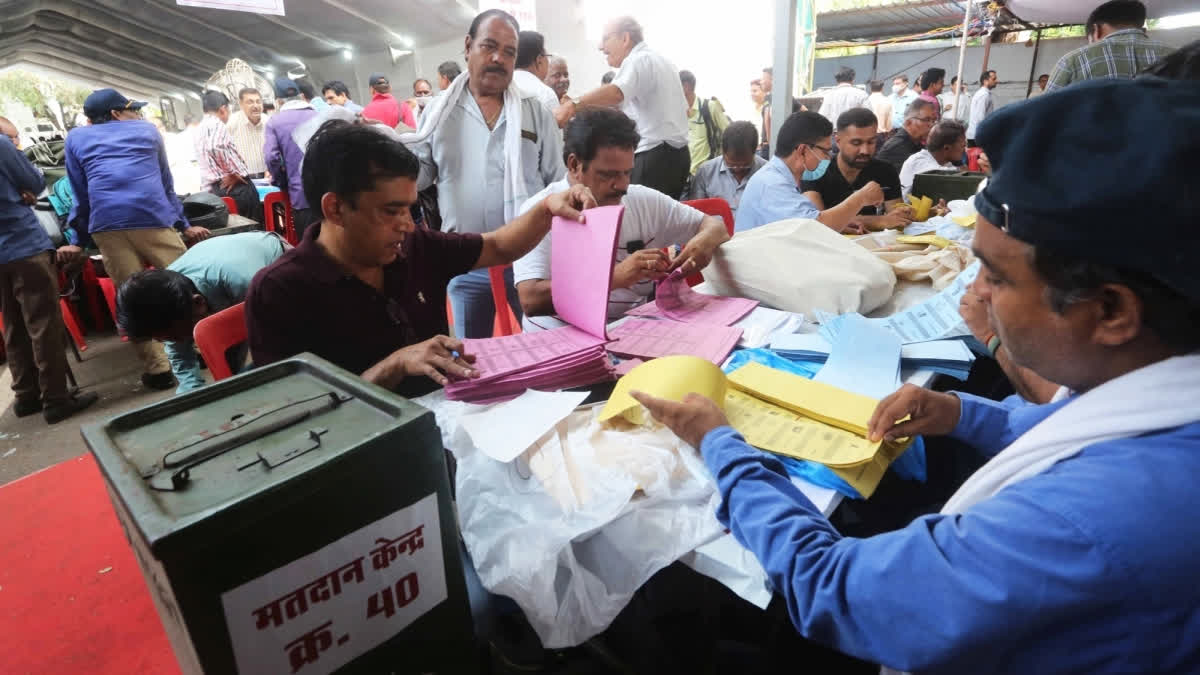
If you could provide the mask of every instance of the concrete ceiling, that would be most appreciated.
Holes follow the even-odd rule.
[[[241,58],[257,70],[284,73],[308,61],[341,53],[345,48],[357,52],[420,46],[441,42],[462,34],[466,23],[475,12],[475,2],[466,0],[285,0],[286,16],[269,16],[237,11],[179,6],[172,0],[0,0],[0,69],[26,64],[70,77],[148,95],[199,93],[207,79],[232,58]]]

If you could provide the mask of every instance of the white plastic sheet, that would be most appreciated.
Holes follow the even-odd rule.
[[[636,590],[658,570],[725,533],[714,516],[719,500],[714,483],[698,454],[664,428],[618,432],[604,429],[595,421],[599,407],[575,411],[517,460],[502,464],[479,451],[456,421],[470,404],[446,400],[440,391],[416,401],[436,412],[444,443],[457,457],[456,493],[462,535],[484,586],[491,592],[512,598],[520,606],[547,649],[577,645],[604,630],[628,602]],[[738,571],[741,587],[762,587],[764,580],[746,579],[747,572]]]

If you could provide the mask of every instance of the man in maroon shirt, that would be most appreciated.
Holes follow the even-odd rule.
[[[326,123],[309,143],[301,181],[310,205],[322,214],[322,221],[309,227],[299,245],[256,275],[246,298],[246,318],[253,363],[263,365],[308,351],[407,397],[419,396],[447,383],[447,378],[478,377],[461,341],[447,337],[446,290],[449,280],[472,269],[508,264],[532,250],[549,231],[552,215],[582,220],[581,211],[597,204],[589,190],[581,185],[547,197],[542,204],[493,232],[478,234],[444,233],[414,226],[409,209],[417,200],[418,159],[403,144],[367,126],[335,121]]]
[[[372,74],[368,80],[373,93],[371,101],[364,107],[361,113],[364,118],[381,122],[390,128],[396,128],[401,121],[409,127],[415,129],[416,125],[415,116],[407,103],[397,101],[390,92],[391,88],[387,77],[381,74]]]

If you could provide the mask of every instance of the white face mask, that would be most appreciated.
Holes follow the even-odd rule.
[[[902,85],[897,85],[893,84],[892,89],[893,93],[900,94],[904,91],[905,87]]]
[[[432,96],[416,96],[415,99],[422,108],[431,100],[432,100]]]

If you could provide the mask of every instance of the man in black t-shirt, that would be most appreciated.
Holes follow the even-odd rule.
[[[839,151],[832,164],[819,179],[801,183],[804,194],[821,210],[840,204],[856,191],[871,182],[877,183],[883,191],[885,201],[882,209],[878,206],[865,206],[851,223],[858,225],[860,230],[879,230],[904,227],[912,221],[909,209],[901,201],[901,187],[898,172],[890,165],[874,158],[877,135],[877,118],[871,110],[864,108],[853,108],[839,115],[836,126],[836,141]]]

